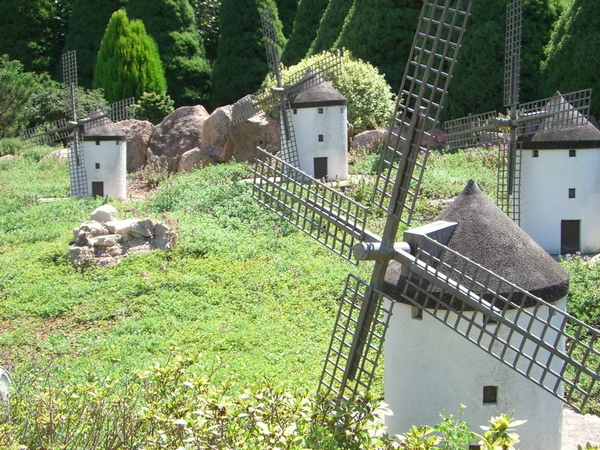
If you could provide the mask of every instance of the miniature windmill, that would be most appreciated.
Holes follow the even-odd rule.
[[[413,213],[428,154],[427,138],[437,123],[460,46],[472,2],[461,0],[445,1],[427,0],[424,5],[403,79],[371,201],[386,212],[387,217],[381,238],[366,230],[367,208],[275,157],[257,160],[254,173],[253,195],[255,199],[347,260],[375,260],[370,283],[349,274],[346,283],[319,386],[320,391],[332,393],[339,403],[370,389],[394,306],[397,302],[408,304],[438,320],[451,335],[453,331],[482,350],[481,354],[491,356],[552,395],[580,410],[588,400],[599,377],[598,331],[578,321],[559,309],[446,246],[457,228],[456,223],[440,222],[404,232],[405,243],[396,243],[396,236],[401,223],[407,226]],[[383,292],[391,266],[400,264],[402,269],[398,284],[401,288],[395,297]],[[413,341],[399,344],[410,349],[421,338],[412,335]],[[490,323],[496,324],[492,331],[485,326]],[[396,407],[419,408],[413,404]]]
[[[87,117],[77,118],[77,75],[76,52],[72,50],[62,55],[63,77],[63,82],[70,118],[47,123],[25,131],[22,136],[24,140],[32,145],[47,144],[64,140],[68,140],[69,150],[70,191],[74,197],[85,197],[90,195],[88,184],[88,172],[86,171],[83,138],[84,132],[108,123],[112,121],[119,121],[133,116],[133,98],[126,99],[109,105],[106,111],[97,110],[88,112]]]
[[[236,124],[248,119],[266,109],[277,106],[281,131],[281,155],[284,161],[296,168],[300,165],[297,146],[290,111],[290,104],[294,97],[300,90],[309,88],[323,82],[327,78],[333,78],[340,71],[341,61],[339,55],[332,55],[325,58],[315,65],[310,72],[300,71],[292,75],[288,83],[283,85],[280,67],[280,58],[278,50],[274,25],[274,19],[271,11],[264,8],[261,12],[261,22],[265,47],[270,73],[277,85],[269,90],[260,91],[256,94],[244,97],[235,104],[233,110],[233,123]]]
[[[495,111],[486,112],[448,121],[444,123],[448,136],[447,146],[452,149],[482,145],[498,145],[501,164],[498,171],[497,195],[498,205],[519,224],[520,218],[521,155],[519,139],[536,132],[543,120],[551,118],[552,127],[556,130],[586,124],[591,101],[591,88],[562,95],[563,101],[557,102],[555,96],[527,103],[519,103],[520,79],[522,14],[523,0],[515,0],[507,5],[504,80],[504,106],[509,109],[508,117],[503,117]],[[503,130],[508,130],[507,139],[500,139]]]

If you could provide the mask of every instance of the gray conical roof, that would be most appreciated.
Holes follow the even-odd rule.
[[[348,100],[330,84],[317,74],[314,81],[309,81],[310,86],[301,89],[295,96],[291,104],[291,108],[302,108],[346,105]],[[309,69],[304,76],[309,76],[315,73]]]
[[[465,189],[437,219],[458,223],[456,229],[447,246],[491,271],[548,302],[554,302],[564,297],[568,291],[568,273],[526,233],[519,227],[483,193],[474,181],[470,180]],[[399,264],[394,262],[387,269],[384,291],[397,298],[402,283]]]
[[[113,122],[107,117],[102,117],[93,121],[88,124],[84,125],[84,140],[88,141],[101,140],[126,140],[126,134],[122,131],[120,127]],[[98,117],[102,115],[101,110],[96,110],[90,113],[90,118]]]

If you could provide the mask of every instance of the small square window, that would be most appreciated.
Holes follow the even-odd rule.
[[[411,315],[412,319],[418,320],[422,320],[423,318],[423,310],[420,308],[413,306],[411,309]]]
[[[318,136],[318,141],[320,142],[324,142],[324,135],[320,134]]]
[[[324,109],[322,108],[318,108],[318,114],[322,114],[324,113]]]
[[[99,146],[100,145],[100,141],[98,140],[96,140],[95,143],[95,145]]]
[[[496,386],[484,386],[483,389],[483,404],[497,404],[497,399],[498,387]]]
[[[293,114],[297,114],[298,109],[297,111],[297,109],[293,109]]]
[[[95,169],[100,169],[100,163],[95,163]]]
[[[533,150],[532,153],[532,157],[536,158],[539,157],[539,150]]]
[[[471,444],[473,445],[469,445],[468,450],[481,450],[481,446],[476,444]]]
[[[574,188],[569,188],[568,191],[568,198],[576,198],[576,189]]]
[[[576,157],[576,150],[572,149],[570,149],[569,152],[569,157]]]

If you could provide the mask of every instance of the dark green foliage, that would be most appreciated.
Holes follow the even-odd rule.
[[[280,20],[281,20],[283,27],[283,32],[286,37],[290,36],[293,30],[294,25],[294,21],[296,14],[298,8],[299,0],[274,0],[276,2]]]
[[[161,94],[145,92],[137,100],[135,107],[136,107],[135,118],[141,120],[147,120],[156,125],[161,122],[163,118],[170,114],[174,111],[174,104],[171,98],[165,93]]]
[[[69,117],[69,108],[64,88],[62,84],[51,79],[48,74],[43,74],[36,77],[34,90],[29,100],[25,106],[25,114],[28,121],[28,127],[33,127],[47,122]],[[89,90],[79,86],[76,91],[77,101],[77,117],[85,117],[89,112],[98,107],[103,108],[109,103],[105,100],[102,89]]]
[[[129,0],[127,4],[127,14],[132,19],[142,19],[147,31],[158,44],[159,53],[163,62],[168,88],[168,92],[177,107],[185,105],[193,105],[206,103],[210,92],[210,65],[206,58],[203,42],[197,28],[194,12],[188,0]]]
[[[506,0],[494,0],[485,2],[474,2],[459,57],[450,86],[443,119],[461,117],[471,113],[478,113],[493,110],[505,112],[503,103],[506,19]],[[523,8],[523,22],[521,55],[520,102],[535,101],[545,95],[540,89],[540,72],[539,65],[543,55],[543,48],[549,37],[555,13],[548,0],[525,0]]]
[[[353,0],[330,0],[326,10],[321,19],[316,37],[310,47],[309,54],[315,54],[325,50],[332,49],[342,30],[345,19],[353,3]]]
[[[24,114],[24,107],[30,96],[34,87],[34,75],[23,71],[23,65],[18,61],[10,61],[8,55],[3,55],[0,59],[0,137],[14,136],[26,126],[27,120]]]
[[[223,0],[220,11],[220,36],[217,55],[212,74],[213,92],[211,100],[212,108],[235,102],[242,97],[258,90],[268,72],[268,68],[261,27],[259,11],[264,8],[271,10],[275,19],[275,28],[278,42],[283,48],[284,40],[281,23],[278,17],[274,0]]]
[[[219,21],[218,17],[221,0],[190,0],[190,4],[191,4],[195,14],[198,29],[204,41],[204,45],[207,59],[213,62],[216,58],[216,53],[219,35]]]
[[[100,44],[111,15],[125,5],[127,0],[73,0],[72,11],[68,25],[68,32],[65,39],[65,51],[72,50],[77,50],[78,79],[79,85],[88,88],[92,87],[96,59]]]
[[[44,71],[53,71],[58,61],[64,42],[64,35],[66,30],[64,1],[60,2],[49,0],[13,0],[0,2],[0,48],[3,53],[7,53],[13,59],[21,61],[26,71],[34,71],[40,73]]]
[[[113,102],[130,97],[139,97],[145,93],[165,94],[167,85],[156,42],[146,33],[144,25],[141,20],[134,20],[130,22],[124,9],[120,9],[113,14],[107,28],[101,44],[96,63],[93,84],[95,88],[102,88],[108,101]]]
[[[410,50],[422,5],[422,0],[354,0],[354,3],[346,19],[336,47],[349,49],[353,55],[366,61],[377,67],[385,76],[394,91],[398,90]]]
[[[546,49],[546,57],[542,65],[543,77],[546,95],[552,95],[557,89],[564,93],[582,89],[593,88],[595,99],[592,105],[591,114],[600,117],[600,102],[598,98],[600,91],[600,11],[597,0],[574,0],[570,6],[564,10]]]
[[[321,18],[328,4],[328,0],[300,0],[295,17],[293,31],[288,40],[281,56],[282,62],[286,65],[292,65],[297,63],[306,56],[314,39],[315,39]]]

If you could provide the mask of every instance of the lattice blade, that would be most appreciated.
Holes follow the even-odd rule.
[[[265,48],[269,69],[275,78],[278,86],[282,86],[282,83],[280,69],[280,61],[279,50],[277,45],[276,34],[274,26],[274,18],[271,10],[267,8],[263,8],[260,13],[261,23]]]
[[[346,282],[319,385],[318,392],[334,394],[337,402],[348,400],[359,393],[369,391],[374,378],[381,354],[394,303],[389,297],[352,275],[348,275]],[[353,359],[355,366],[352,377],[345,377],[346,367]],[[363,338],[359,340],[358,345],[353,345],[361,329]],[[366,316],[365,320],[361,320],[361,314]]]
[[[294,130],[293,121],[291,115],[291,110],[289,102],[281,103],[280,137],[281,147],[281,155],[283,160],[288,164],[299,169],[300,165],[295,133]]]
[[[77,121],[77,100],[76,96],[77,84],[77,72],[76,51],[72,50],[63,54],[61,59],[63,71],[63,82],[65,90],[65,96],[71,117],[73,121]]]
[[[50,122],[25,130],[20,136],[27,147],[38,145],[48,145],[68,138],[74,126],[68,123],[66,119],[61,119],[56,121]]]
[[[497,205],[501,209],[518,224],[520,223],[520,196],[521,174],[522,144],[516,141],[511,141],[507,142],[498,142],[498,149],[497,193]]]
[[[348,260],[356,263],[352,257],[352,248],[358,241],[375,240],[365,229],[367,208],[306,174],[295,167],[259,148],[260,155],[253,169],[254,177],[252,195],[256,200],[336,253]]]
[[[69,143],[70,152],[69,157],[69,167],[70,177],[71,195],[80,198],[88,196],[87,175],[85,167],[85,161],[83,149],[83,141],[81,133],[76,129]]]
[[[538,298],[446,247],[425,236],[430,251],[419,249],[413,261],[404,265],[411,272],[406,282],[402,296],[403,300],[422,308],[426,305],[425,311],[501,362],[580,412],[594,393],[598,395],[596,384],[600,378],[600,332],[571,316],[557,307]]]
[[[497,129],[496,120],[498,116],[496,111],[481,113],[482,114],[471,115],[461,118],[451,120],[444,122],[444,127],[448,135],[446,144],[449,149],[454,149],[472,147],[476,147],[489,144],[498,140],[499,136],[495,132]]]
[[[519,103],[520,76],[521,54],[522,18],[523,0],[515,0],[507,5],[505,52],[504,85],[504,106],[507,107]]]
[[[428,154],[428,149],[424,137],[430,137],[430,132],[437,124],[464,32],[471,5],[471,1],[425,1],[406,69],[403,78],[397,104],[386,142],[372,201],[387,211],[390,216],[404,223],[409,223],[414,209]]]
[[[326,80],[334,80],[342,73],[342,58],[340,52],[328,54],[323,58],[311,66],[307,69],[299,70],[293,74],[286,80],[286,84],[292,92],[292,96],[301,89],[306,89],[319,84]],[[308,74],[309,69],[312,73]]]
[[[135,115],[135,99],[132,97],[109,104],[105,109],[97,109],[89,112],[86,119],[81,120],[85,126],[85,130],[89,130],[106,124],[110,122],[116,122],[130,118]]]
[[[519,105],[519,116],[517,126],[517,134],[521,136],[535,133],[541,131],[557,131],[563,129],[584,125],[588,123],[588,118],[591,102],[592,89],[587,89],[564,94],[558,92],[553,96],[548,98]]]

